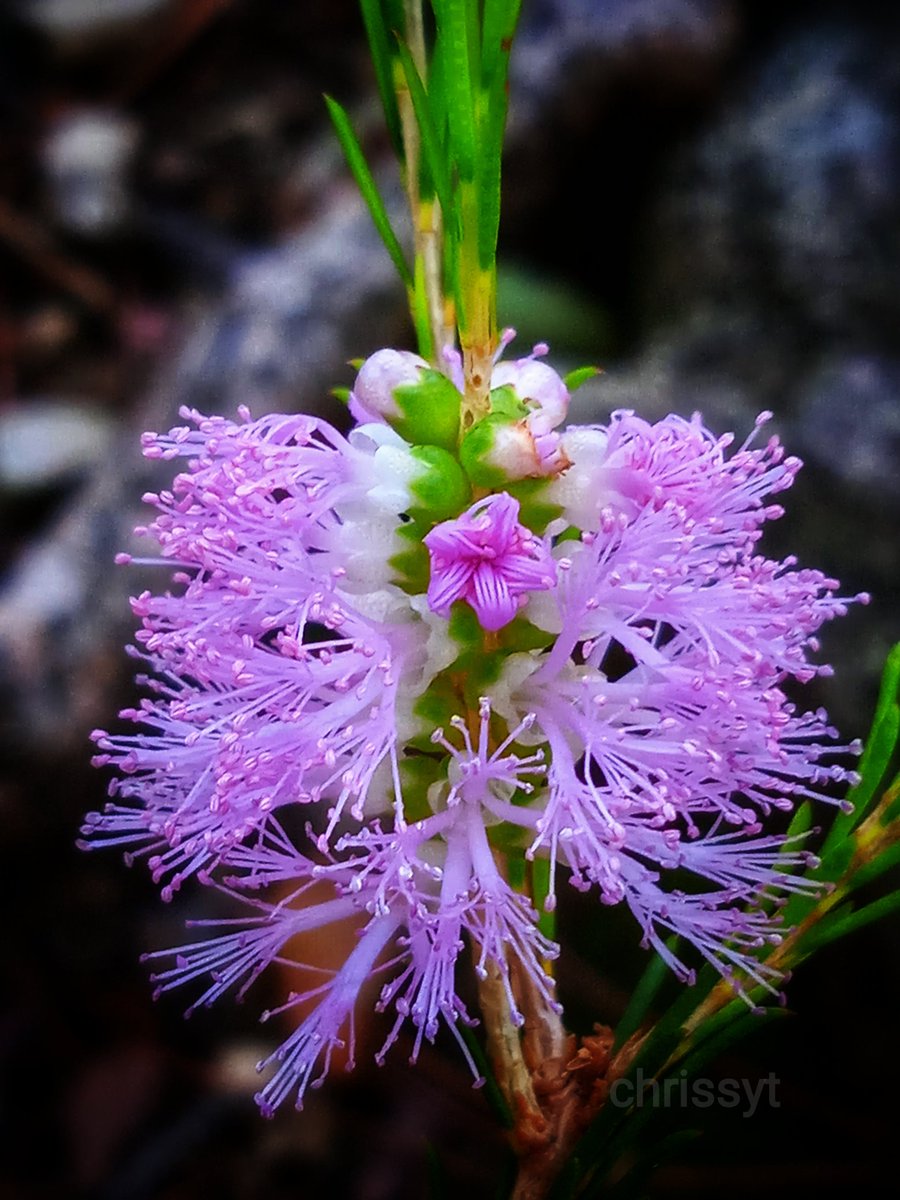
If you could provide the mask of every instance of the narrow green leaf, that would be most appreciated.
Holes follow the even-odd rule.
[[[855,851],[854,840],[849,836],[842,840],[835,842],[830,848],[824,845],[819,857],[821,864],[814,872],[815,877],[830,882],[837,882],[845,875],[853,859]]]
[[[495,259],[501,207],[501,173],[503,144],[508,106],[508,91],[507,87],[509,56],[519,14],[520,0],[486,0],[484,8],[480,110],[481,116],[481,138],[479,168],[479,261],[483,269],[491,268]]]
[[[350,169],[368,207],[377,230],[404,284],[411,289],[413,285],[413,280],[402,249],[391,225],[389,216],[350,122],[348,115],[341,105],[326,94],[325,101]]]
[[[481,135],[481,151],[478,163],[478,192],[479,210],[478,233],[478,260],[482,270],[490,269],[494,263],[499,230],[501,203],[501,180],[502,152],[507,110],[507,100],[504,80],[498,76],[495,84],[485,98],[484,107],[485,111]]]
[[[845,839],[836,843],[826,852],[823,847],[818,865],[807,872],[808,877],[826,884],[835,884],[842,879],[850,865],[855,851],[854,839],[848,835]],[[781,911],[782,922],[785,929],[793,928],[813,911],[821,901],[821,896],[795,892],[789,896],[786,904]]]
[[[396,40],[394,34],[403,32],[402,26],[388,26],[389,17],[381,0],[360,0],[362,16],[368,39],[378,87],[392,144],[400,161],[404,160],[404,150],[400,117],[393,82],[393,59],[395,55]]]
[[[742,1019],[749,1015],[755,1017],[759,1015],[750,1010],[745,1000],[736,995],[729,1001],[695,1028],[689,1040],[689,1050],[693,1053],[711,1039],[715,1038],[737,1020]],[[771,999],[771,995],[762,988],[749,989],[750,1000],[755,1000],[760,993],[762,999]]]
[[[507,1156],[505,1164],[501,1170],[495,1194],[494,1200],[509,1200],[514,1188],[518,1174],[518,1161],[510,1150]]]
[[[450,134],[451,152],[461,179],[471,182],[475,179],[477,155],[477,125],[473,101],[469,38],[469,7],[466,0],[432,0],[437,21],[438,37],[437,52],[443,59],[444,96]]]
[[[397,50],[410,96],[418,127],[424,159],[443,213],[453,214],[453,201],[451,183],[447,165],[445,148],[441,143],[429,98],[408,47],[400,42]]]
[[[466,26],[468,57],[473,96],[480,77],[482,48],[481,43],[481,10],[482,0],[465,0]]]
[[[535,857],[531,865],[533,901],[538,914],[538,927],[543,935],[551,939],[555,939],[556,929],[556,915],[554,911],[547,911],[544,906],[550,890],[550,860]]]
[[[806,833],[810,830],[812,823],[812,806],[809,801],[805,801],[798,806],[793,815],[785,837],[789,839]]]
[[[900,890],[855,911],[849,911],[850,905],[843,906],[838,911],[810,929],[800,943],[800,953],[803,958],[807,957],[813,952],[871,923],[900,909]]]
[[[616,1027],[614,1049],[620,1048],[632,1034],[636,1032],[644,1020],[663,982],[669,976],[669,969],[661,956],[655,951],[633,992],[623,1015]],[[670,950],[674,952],[679,939],[674,936],[666,942]]]
[[[799,893],[794,893],[789,896],[787,903],[781,911],[782,927],[786,931],[795,927],[821,902],[818,896]],[[816,869],[816,876],[818,879],[820,869]]]
[[[577,1155],[572,1155],[567,1159],[548,1194],[547,1200],[574,1200],[578,1192],[579,1183],[583,1175],[583,1165]]]
[[[854,809],[850,812],[841,812],[836,816],[822,849],[822,856],[859,824],[883,779],[895,751],[900,733],[900,707],[897,702],[900,691],[900,642],[889,653],[886,660],[873,722],[859,765],[860,782],[848,794],[847,799]]]
[[[583,367],[575,369],[567,373],[564,377],[564,383],[567,389],[570,393],[575,391],[579,388],[586,382],[593,378],[597,377],[601,372],[600,368],[592,365],[588,365]]]
[[[332,395],[341,402],[345,404],[349,404],[350,389],[344,386],[335,386],[330,389],[330,394]]]
[[[884,851],[876,857],[865,863],[857,869],[847,883],[847,891],[854,891],[871,882],[887,871],[900,863],[900,841],[891,845]]]
[[[900,816],[900,773],[898,773],[884,793],[884,799],[886,806],[881,815],[881,824],[887,826]]]
[[[488,87],[498,69],[506,73],[506,64],[518,21],[521,7],[521,0],[485,0],[483,19],[482,52],[482,86]]]
[[[685,1070],[689,1077],[697,1075],[708,1063],[720,1055],[743,1037],[762,1028],[765,1023],[791,1015],[789,1010],[778,1007],[768,1007],[761,1013],[755,1013],[744,1009],[744,1013],[728,1022],[716,1036],[706,1038],[697,1049],[686,1056],[679,1065],[679,1070]]]
[[[785,836],[784,855],[792,853],[797,847],[796,840],[809,832],[812,828],[813,810],[810,801],[804,801],[794,812]],[[818,897],[794,892],[788,898],[787,904],[781,908],[781,918],[785,926],[794,925],[810,909],[818,902]],[[763,910],[771,912],[776,906],[776,897],[773,892],[763,903]],[[790,874],[794,872],[794,867],[782,861],[775,861],[776,870]],[[819,868],[809,869],[804,873],[808,876],[818,876]]]
[[[613,342],[610,322],[607,313],[589,297],[575,289],[567,282],[504,259],[498,270],[498,320],[502,326],[511,326],[517,330],[520,338],[526,344],[542,341],[549,342],[557,350],[564,346],[581,356],[589,346],[592,352],[604,356],[611,354]]]
[[[460,1020],[457,1027],[476,1066],[485,1081],[485,1095],[499,1122],[504,1128],[512,1129],[514,1125],[513,1115],[498,1084],[490,1064],[478,1040],[469,1026]]]

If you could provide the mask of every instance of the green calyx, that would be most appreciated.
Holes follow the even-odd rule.
[[[510,480],[531,473],[531,464],[528,460],[527,448],[530,436],[522,425],[529,412],[510,386],[504,386],[490,392],[490,409],[488,415],[477,421],[465,434],[459,447],[460,461],[474,485],[494,490],[506,487]],[[510,450],[518,441],[525,447],[520,454]]]
[[[415,519],[420,516],[434,522],[457,516],[471,502],[471,490],[470,485],[457,459],[447,450],[437,445],[413,445],[411,456],[423,465],[423,471],[409,487],[416,503],[411,509],[410,515]]]
[[[413,502],[407,514],[408,519],[398,530],[399,537],[409,546],[392,557],[390,563],[400,585],[413,594],[427,590],[429,575],[429,558],[423,539],[433,526],[441,521],[455,517],[471,503],[471,486],[456,458],[447,450],[435,445],[416,445],[411,448],[411,455],[423,468],[409,486]]]
[[[448,451],[455,450],[459,439],[461,397],[459,391],[445,375],[435,369],[422,370],[419,382],[400,385],[392,391],[399,414],[389,422],[405,440],[417,446],[440,447]]]
[[[460,446],[460,458],[467,475],[475,485],[493,490],[503,487],[508,480],[508,473],[501,465],[492,461],[496,454],[498,439],[504,428],[510,425],[509,419],[490,415],[477,422],[465,435]]]

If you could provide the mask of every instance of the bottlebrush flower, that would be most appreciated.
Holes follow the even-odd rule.
[[[352,402],[362,422],[346,438],[325,422],[302,416],[227,419],[185,412],[189,425],[144,439],[147,456],[188,462],[169,490],[145,498],[158,511],[150,529],[172,574],[171,589],[133,600],[147,697],[122,715],[134,731],[96,734],[98,764],[115,768],[110,805],[86,820],[86,846],[122,845],[132,859],[145,856],[167,899],[190,878],[222,890],[244,907],[231,928],[154,958],[160,991],[201,980],[199,1005],[247,988],[270,962],[291,962],[292,937],[355,917],[361,933],[343,967],[287,1001],[315,1006],[269,1061],[275,1070],[258,1097],[266,1113],[319,1080],[339,1044],[354,1052],[354,1013],[367,978],[382,981],[378,1007],[394,1015],[382,1054],[409,1024],[413,1054],[445,1024],[469,1056],[458,1025],[474,1021],[459,995],[457,976],[472,950],[476,973],[500,979],[513,1020],[521,1020],[515,978],[525,978],[547,1005],[556,1005],[546,965],[559,949],[540,931],[535,906],[555,907],[559,872],[606,904],[628,904],[643,936],[684,979],[694,968],[665,944],[672,932],[728,977],[779,986],[757,950],[780,935],[771,900],[809,887],[804,848],[762,830],[765,817],[806,797],[828,801],[826,786],[850,774],[831,759],[859,748],[840,744],[824,713],[797,711],[784,688],[828,671],[810,662],[820,625],[847,610],[833,579],[759,553],[761,528],[783,510],[769,499],[790,486],[799,467],[774,438],[757,447],[752,437],[733,453],[696,418],[649,422],[619,411],[606,425],[557,430],[569,402],[564,382],[535,357],[496,366],[490,412],[460,437],[457,363],[440,376],[415,357],[383,351],[363,365]],[[524,424],[547,453],[533,472],[496,454],[498,430]],[[511,884],[526,859],[546,862],[546,887],[528,897]],[[434,441],[420,439],[436,397]]]

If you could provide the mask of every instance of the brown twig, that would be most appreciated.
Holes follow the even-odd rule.
[[[12,208],[6,201],[0,198],[0,241],[30,265],[37,272],[83,303],[87,308],[105,315],[112,315],[117,307],[116,293],[108,283],[90,269],[63,256],[54,244],[49,234],[35,221]]]
[[[626,1071],[640,1042],[634,1037],[613,1057],[614,1033],[609,1027],[596,1025],[594,1033],[578,1041],[565,1031],[557,1010],[516,960],[510,961],[510,980],[525,1023],[521,1029],[513,1023],[506,985],[497,965],[490,967],[479,992],[489,1052],[499,1085],[514,1117],[510,1140],[520,1163],[512,1200],[543,1200],[575,1146],[577,1140],[605,1103],[611,1082]]]

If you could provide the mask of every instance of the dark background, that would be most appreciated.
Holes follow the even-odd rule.
[[[0,14],[0,690],[0,880],[6,892],[0,1036],[0,1194],[22,1199],[173,1200],[210,1194],[247,1200],[334,1196],[368,1200],[425,1196],[428,1145],[473,1199],[495,1195],[504,1157],[487,1106],[442,1042],[411,1070],[400,1045],[383,1070],[366,1065],[310,1094],[306,1110],[263,1122],[252,1103],[253,1065],[276,1034],[254,1020],[278,982],[262,983],[244,1009],[223,1002],[185,1024],[178,995],[153,1005],[140,950],[179,942],[185,917],[208,915],[208,898],[188,894],[164,907],[141,869],[73,848],[82,813],[102,804],[104,781],[87,767],[87,733],[129,699],[127,595],[138,575],[110,569],[155,475],[136,452],[139,430],[169,426],[183,402],[208,410],[301,408],[330,413],[328,387],[351,380],[347,360],[383,344],[410,345],[402,293],[355,197],[325,123],[322,90],[350,106],[391,196],[396,193],[355,4],[242,0],[23,0]],[[838,574],[849,595],[864,587],[875,601],[825,632],[824,653],[838,668],[805,702],[826,704],[847,738],[865,733],[883,657],[896,637],[900,505],[900,106],[900,27],[892,5],[705,0],[527,0],[515,55],[502,246],[501,319],[520,329],[519,347],[546,337],[563,367],[597,361],[606,373],[577,397],[575,420],[597,419],[623,405],[650,417],[701,409],[711,427],[744,435],[763,408],[807,466],[768,547]],[[880,1193],[894,1159],[900,963],[897,920],[874,927],[801,969],[789,987],[794,1016],[760,1033],[715,1067],[714,1077],[779,1077],[779,1108],[683,1113],[702,1136],[654,1176],[654,1197]],[[580,1030],[617,1017],[642,960],[624,915],[571,899],[561,912],[563,999]]]

